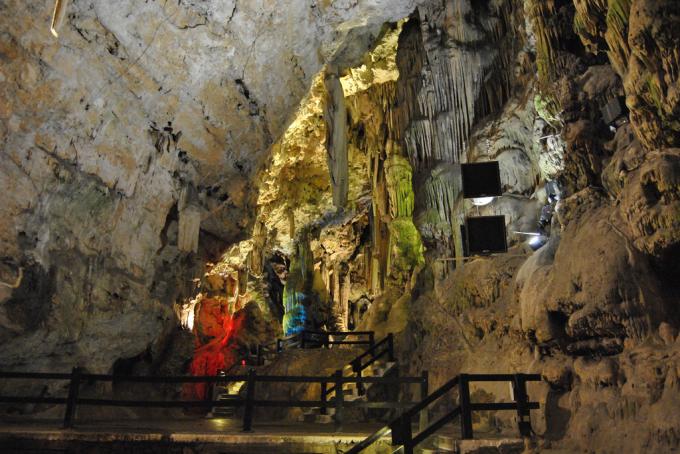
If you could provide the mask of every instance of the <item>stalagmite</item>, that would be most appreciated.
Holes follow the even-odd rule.
[[[333,290],[332,294],[333,300],[333,305],[334,319],[338,330],[343,331],[348,331],[349,303],[349,294],[351,282],[348,265],[343,263],[336,265],[332,278],[333,282]]]

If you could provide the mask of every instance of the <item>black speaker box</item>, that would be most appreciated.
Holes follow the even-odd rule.
[[[465,252],[470,255],[478,255],[507,252],[507,235],[505,221],[505,216],[480,216],[466,218],[465,238],[467,245]]]
[[[481,162],[461,164],[463,191],[464,198],[475,198],[499,196],[502,195],[499,164],[498,161]]]

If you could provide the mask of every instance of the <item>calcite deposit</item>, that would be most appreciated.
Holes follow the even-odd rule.
[[[416,376],[428,369],[432,389],[459,373],[539,372],[544,380],[528,390],[542,407],[533,413],[535,451],[618,453],[674,452],[680,448],[680,314],[680,3],[674,0],[560,0],[146,1],[71,1],[54,37],[50,32],[51,4],[8,0],[0,2],[0,370],[67,371],[78,365],[92,372],[212,374],[250,360],[257,347],[305,329],[372,330],[379,337],[393,332],[402,374]],[[505,215],[508,253],[466,257],[464,224],[467,216]],[[502,197],[475,202],[462,197],[461,164],[498,160]],[[326,373],[350,353],[337,351],[320,361],[302,352],[288,352],[267,371]],[[511,416],[482,414],[474,423],[488,434],[515,434]],[[488,401],[510,398],[500,385],[473,390],[473,398]],[[312,395],[302,386],[281,391],[272,385],[267,394]],[[203,396],[204,389],[187,389],[184,394]]]

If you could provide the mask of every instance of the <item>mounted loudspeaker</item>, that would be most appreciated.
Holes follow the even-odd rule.
[[[479,198],[501,196],[502,194],[501,190],[500,171],[498,161],[488,161],[486,162],[467,163],[461,165],[463,192],[464,198]]]
[[[625,102],[625,97],[614,97],[607,100],[600,108],[602,116],[604,123],[608,125],[612,125],[616,123],[621,117],[627,114],[627,110]]]
[[[505,216],[482,216],[478,217],[470,217],[466,218],[465,238],[467,246],[465,252],[469,255],[482,255],[494,253],[502,253],[507,252],[507,236],[505,220]]]

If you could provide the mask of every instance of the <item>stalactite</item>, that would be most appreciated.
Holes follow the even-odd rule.
[[[557,66],[556,64],[559,35],[557,27],[551,27],[549,23],[550,18],[556,16],[556,12],[554,6],[554,2],[547,2],[543,0],[528,0],[526,8],[529,17],[532,23],[536,39],[536,48],[537,52],[536,61],[538,71],[539,81],[544,86],[557,77]]]
[[[197,252],[199,239],[202,212],[198,203],[198,199],[196,191],[193,185],[188,185],[182,190],[178,204],[179,216],[178,239],[178,249],[185,252]]]
[[[411,217],[413,213],[415,198],[412,185],[412,170],[408,161],[403,157],[396,155],[390,155],[385,162],[386,179],[389,198],[390,215],[393,219],[405,217]]]
[[[416,173],[432,167],[440,162],[451,163],[461,162],[468,145],[470,133],[475,123],[484,117],[499,111],[510,96],[513,74],[512,67],[518,48],[511,25],[517,8],[516,2],[507,1],[497,4],[494,17],[481,16],[493,40],[492,46],[455,46],[444,54],[437,45],[432,49],[423,48],[422,31],[415,27],[403,27],[405,36],[401,38],[397,60],[401,75],[398,84],[400,118],[406,127],[403,144]],[[448,29],[454,43],[467,43],[472,37],[465,35],[468,25]],[[460,21],[467,20],[463,10],[458,10],[454,20]],[[425,65],[422,56],[429,53],[436,54]]]
[[[625,78],[631,51],[628,42],[628,25],[631,6],[631,0],[609,0],[606,18],[607,30],[606,28],[605,38],[609,47],[608,55],[612,65],[619,75]]]
[[[607,0],[574,0],[574,4],[576,13],[574,19],[574,29],[589,52],[596,54],[603,50],[607,50],[604,38],[604,33],[606,29],[605,17],[607,6]]]
[[[266,224],[261,220],[257,220],[253,228],[252,241],[252,248],[248,255],[247,262],[247,267],[250,271],[250,272],[256,276],[262,276],[264,269],[264,254],[266,249],[267,237]]]
[[[326,131],[326,146],[328,166],[330,174],[334,205],[338,209],[344,208],[347,204],[349,185],[349,179],[347,139],[347,113],[343,89],[338,76],[333,74],[327,74],[324,80],[327,93],[325,109]]]
[[[430,22],[414,17],[403,28],[397,56],[400,77],[396,84],[397,100],[391,117],[397,119],[400,132],[397,143],[403,147],[417,180],[425,183],[417,187],[419,200],[416,216],[421,233],[427,238],[429,248],[437,255],[449,257],[457,254],[453,247],[460,249],[459,227],[460,219],[459,189],[451,166],[465,161],[471,132],[480,120],[501,110],[511,95],[515,76],[515,62],[521,46],[516,25],[522,21],[522,2],[506,0],[495,2],[485,10],[476,10],[474,5],[459,3],[447,10],[447,19],[451,21],[442,36],[443,30],[432,27]],[[390,209],[398,211],[391,216],[398,220],[404,207],[394,203],[393,198],[399,199],[404,196],[397,194],[387,172],[387,184],[390,191]],[[389,222],[390,240],[397,244],[397,235],[408,236],[405,231],[397,231],[405,224]],[[443,51],[440,42],[449,42],[449,46]],[[476,19],[475,24],[466,23],[473,15]]]
[[[453,221],[452,214],[457,198],[457,188],[455,184],[455,174],[451,171],[432,172],[434,173],[427,181],[424,188],[426,206],[434,208],[441,222],[451,225]]]

